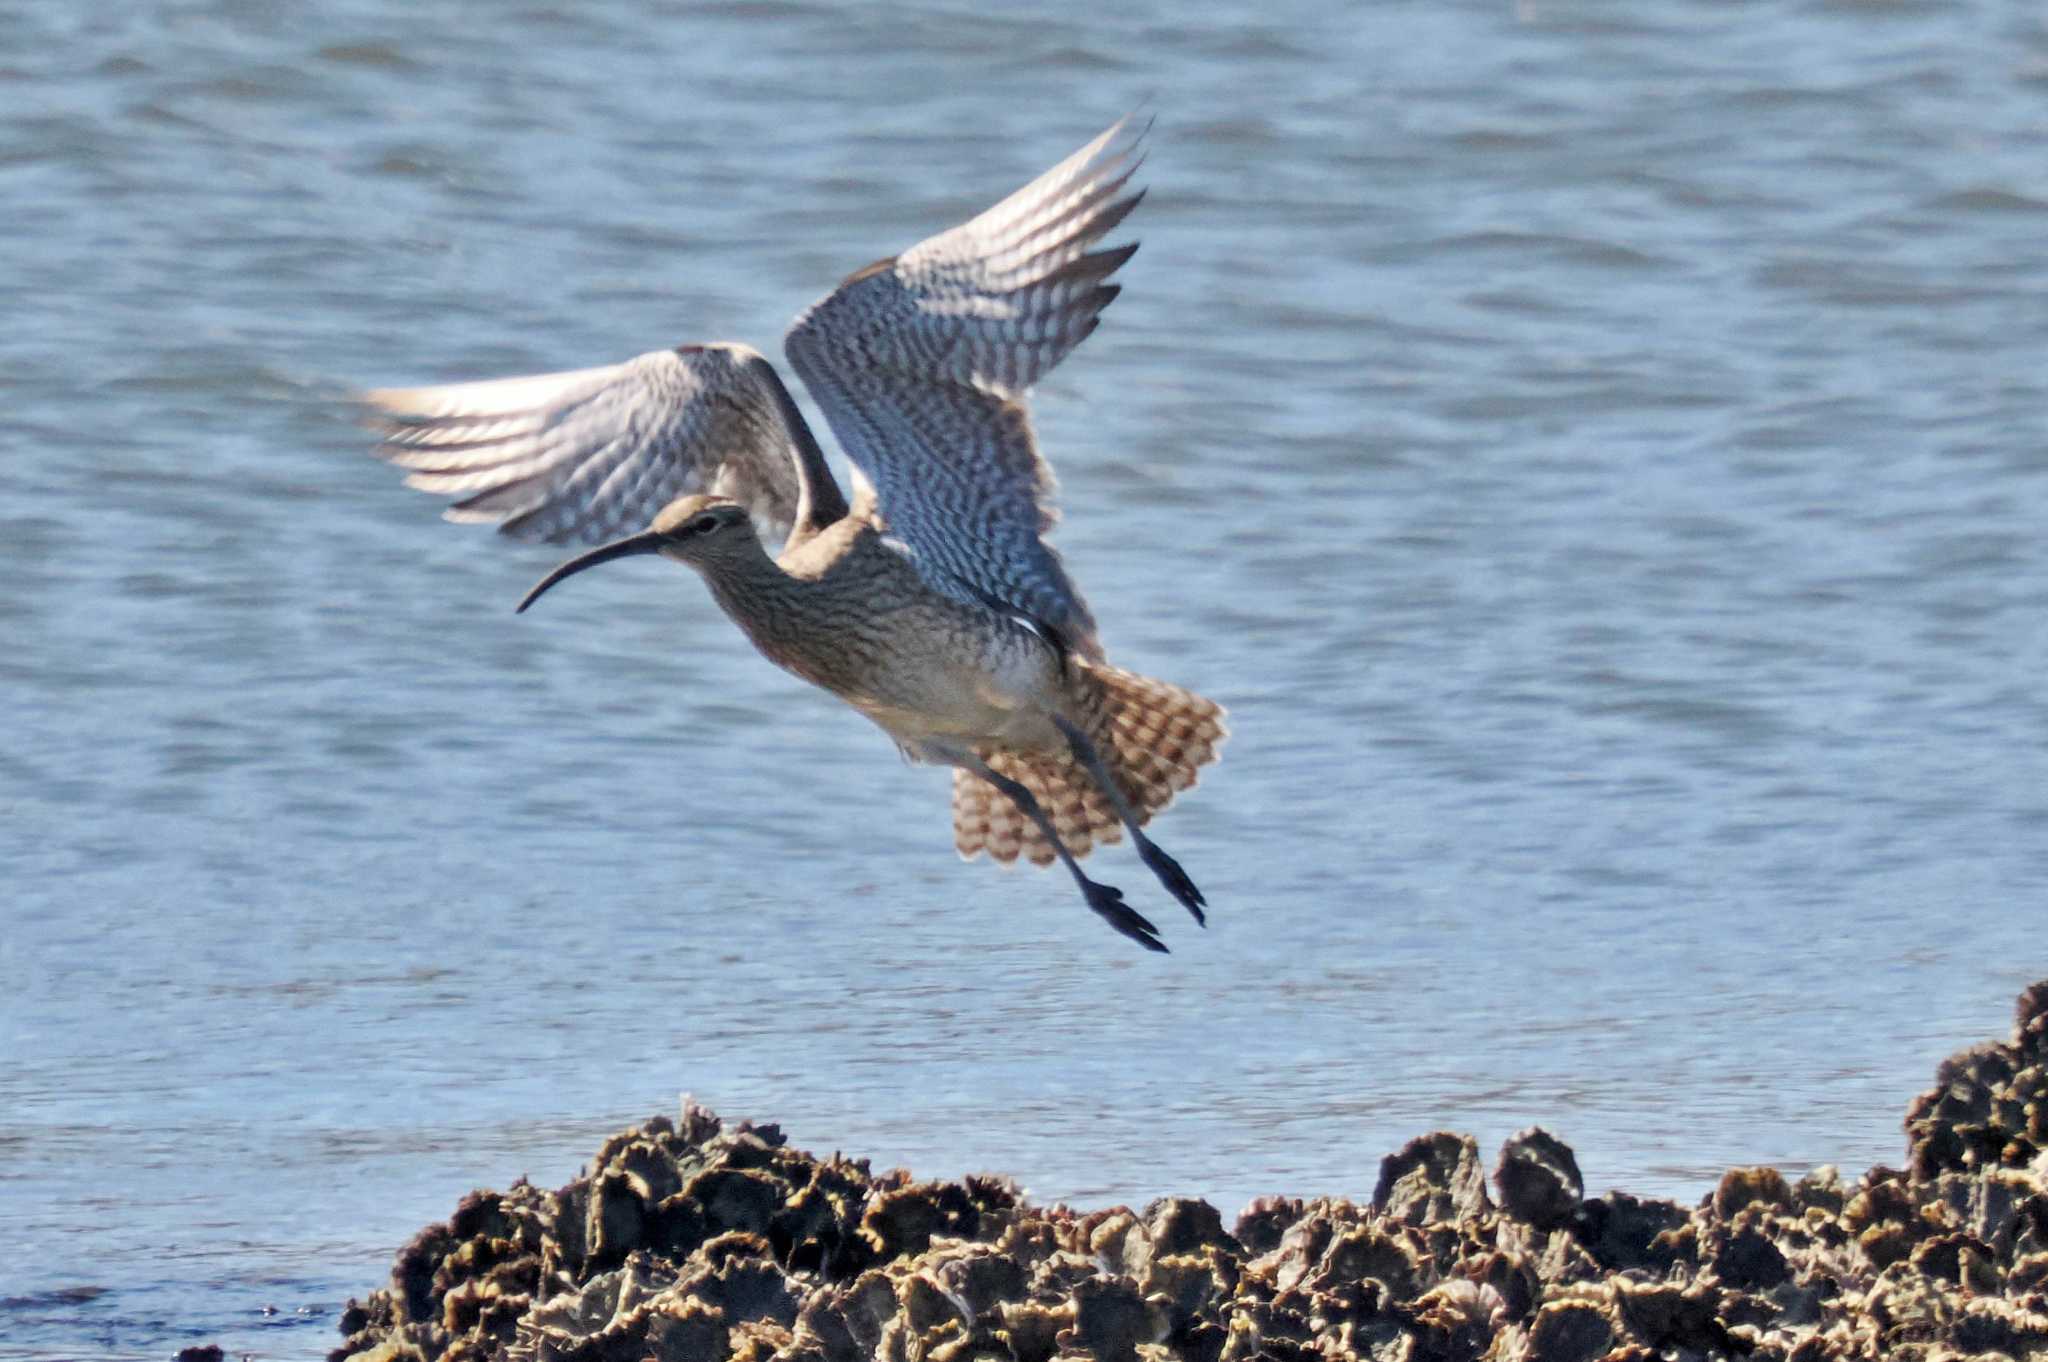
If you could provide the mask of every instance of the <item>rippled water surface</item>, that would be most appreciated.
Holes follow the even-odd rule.
[[[1539,1121],[1574,1145],[1590,1185],[1697,1198],[1722,1166],[1895,1160],[1902,1108],[1946,1051],[2004,1030],[2011,995],[2045,968],[2048,675],[2048,27],[1992,2],[1383,5],[1337,23],[1326,6],[1062,6],[1048,19],[986,18],[968,4],[487,7],[199,1],[0,10],[0,913],[0,1355],[160,1355],[200,1338],[271,1358],[324,1352],[342,1300],[380,1284],[394,1249],[473,1185],[565,1181],[606,1131],[694,1095],[726,1114],[781,1121],[795,1141],[942,1176],[992,1168],[1069,1201],[1371,1191],[1381,1155],[1438,1126],[1498,1139]],[[1122,849],[1100,866],[1165,927],[1175,954],[1149,958],[1103,930],[1060,877],[957,862],[941,773],[905,767],[868,724],[759,661],[686,573],[652,561],[584,578],[520,619],[509,608],[555,554],[450,526],[372,460],[340,397],[352,387],[579,367],[698,337],[774,343],[789,318],[844,273],[988,204],[1134,105],[1156,116],[1137,255],[1100,333],[1039,392],[1040,433],[1063,477],[1062,545],[1120,662],[1201,688],[1233,710],[1227,759],[1158,829],[1211,895],[1211,928],[1195,930]]]

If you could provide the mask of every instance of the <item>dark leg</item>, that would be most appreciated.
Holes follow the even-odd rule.
[[[1063,717],[1054,714],[1054,721],[1067,740],[1074,754],[1109,799],[1118,817],[1130,834],[1141,858],[1173,896],[1189,910],[1199,925],[1207,925],[1203,909],[1207,900],[1177,862],[1141,831],[1132,810],[1093,744],[1079,728]]]
[[[951,761],[993,785],[1036,824],[1079,885],[1090,908],[1105,919],[1113,929],[1151,950],[1166,953],[1167,947],[1159,940],[1156,926],[1124,903],[1120,889],[1089,879],[1060,839],[1052,823],[1028,788],[1016,781],[997,772],[973,752],[963,749],[946,752]]]

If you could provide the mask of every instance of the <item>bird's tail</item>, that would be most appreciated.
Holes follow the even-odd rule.
[[[1196,784],[1199,768],[1215,759],[1227,734],[1222,707],[1186,689],[1104,664],[1070,657],[1074,715],[1119,783],[1140,826],[1178,793]],[[1097,844],[1115,844],[1124,832],[1109,799],[1070,752],[1031,753],[980,748],[977,753],[999,773],[1019,781],[1034,795],[1074,857],[1083,857]],[[969,771],[954,771],[953,810],[956,846],[964,859],[984,852],[1005,865],[1022,856],[1043,867],[1056,859],[1053,848],[1035,824],[994,787]]]

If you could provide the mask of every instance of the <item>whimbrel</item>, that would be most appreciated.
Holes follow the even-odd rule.
[[[1126,937],[1164,952],[1156,927],[1078,865],[1093,845],[1131,836],[1143,862],[1200,924],[1206,900],[1189,876],[1140,829],[1214,757],[1225,734],[1221,707],[1187,690],[1109,665],[1088,607],[1050,546],[1052,473],[1035,445],[1025,393],[1093,330],[1120,286],[1106,282],[1137,246],[1092,250],[1143,198],[1131,185],[1143,132],[1122,122],[976,218],[856,272],[794,321],[784,349],[856,467],[850,504],[773,365],[744,343],[685,345],[605,367],[492,381],[368,392],[385,458],[410,471],[409,486],[463,498],[444,513],[451,520],[496,522],[509,535],[602,545],[560,565],[528,593],[519,611],[569,575],[627,555],[660,554],[697,569],[720,605],[770,661],[839,697],[883,728],[910,760],[953,767],[954,838],[961,856],[1065,864],[1092,909]],[[772,560],[760,535],[787,536]]]

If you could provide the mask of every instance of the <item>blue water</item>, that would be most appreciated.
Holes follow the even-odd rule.
[[[1043,1198],[1097,1204],[1181,1191],[1234,1210],[1257,1192],[1370,1194],[1381,1155],[1439,1126],[1497,1141],[1538,1121],[1573,1145],[1591,1185],[1695,1199],[1728,1164],[1862,1167],[1901,1156],[1900,1114],[1948,1050],[2004,1031],[2016,990],[2047,971],[2048,675],[2048,23],[1993,2],[1384,5],[1055,6],[1051,17],[991,19],[969,4],[450,7],[199,3],[0,10],[0,1294],[0,1357],[161,1356],[199,1339],[269,1358],[324,1352],[342,1300],[381,1284],[394,1250],[472,1186],[567,1180],[605,1132],[694,1096],[728,1115],[781,1121],[796,1142],[941,1176],[1000,1169]],[[1232,708],[1227,756],[1156,829],[1211,896],[1211,927],[1198,931],[1121,848],[1094,864],[1164,927],[1174,955],[1152,959],[1102,929],[1061,877],[956,861],[942,773],[906,767],[867,723],[759,661],[686,573],[652,560],[581,579],[523,618],[509,608],[556,555],[453,526],[373,461],[341,398],[350,388],[580,367],[695,338],[774,344],[791,316],[846,272],[976,211],[1135,106],[1157,117],[1124,297],[1038,396],[1039,433],[1063,479],[1061,545],[1119,663],[1194,686]]]

